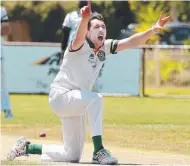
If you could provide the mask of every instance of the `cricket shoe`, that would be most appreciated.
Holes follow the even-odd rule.
[[[27,156],[26,151],[26,145],[27,147],[30,143],[26,138],[22,136],[22,137],[19,138],[14,146],[12,147],[7,156],[7,160],[13,161],[11,160],[13,160],[17,157],[23,156]]]
[[[13,119],[14,117],[12,114],[11,110],[4,110],[5,118],[8,119]]]
[[[118,163],[118,160],[116,158],[112,157],[109,151],[103,148],[104,149],[99,150],[98,152],[93,154],[93,156],[92,163],[96,164],[109,165],[113,165]]]

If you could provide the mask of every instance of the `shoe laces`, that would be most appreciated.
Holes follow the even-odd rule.
[[[110,156],[110,152],[108,150],[104,149],[103,149],[98,152],[97,153],[97,158],[101,157],[105,158],[109,156]]]

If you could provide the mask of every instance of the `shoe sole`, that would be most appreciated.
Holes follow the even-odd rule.
[[[92,164],[96,164],[107,165],[116,165],[118,162],[118,160],[112,161],[105,163],[99,163],[98,161],[94,160],[92,160]]]
[[[12,116],[8,117],[10,116],[6,117],[4,118],[6,119],[10,119],[10,120],[15,118]]]
[[[7,156],[7,160],[12,161],[16,158],[15,152],[14,154],[13,150],[10,150],[10,151]]]

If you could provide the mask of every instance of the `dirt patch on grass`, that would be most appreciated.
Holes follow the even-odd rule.
[[[143,151],[158,151],[166,153],[171,153],[182,154],[190,156],[190,141],[189,136],[190,128],[185,126],[178,126],[170,127],[166,125],[136,125],[120,127],[111,125],[104,125],[104,134],[103,138],[105,143],[119,147],[129,149],[139,149]],[[31,139],[46,140],[54,140],[62,142],[62,135],[61,126],[55,126],[57,125],[52,126],[38,125],[31,126],[17,125],[13,125],[9,124],[7,125],[2,125],[1,128],[2,132],[6,135],[19,136],[24,134],[24,136]],[[86,135],[86,142],[91,144],[91,138],[89,134],[90,129],[88,127],[88,131]],[[39,135],[40,132],[44,132],[48,134],[46,138],[40,138]],[[117,134],[114,133],[117,131]]]
[[[156,152],[150,151],[152,152],[131,149],[117,148],[119,147],[110,146],[110,143],[109,145],[105,145],[112,153],[113,155],[119,159],[119,160],[120,165],[132,165],[136,164],[143,165],[148,165],[157,164],[155,165],[164,164],[190,164],[190,156],[188,156],[177,154],[164,153]],[[40,156],[36,155],[32,155],[28,157],[22,157],[18,158],[12,162],[6,161],[6,156],[9,150],[18,138],[17,136],[8,135],[3,133],[2,132],[1,139],[1,164],[4,165],[39,165],[40,163]],[[91,164],[90,163],[91,159],[93,150],[93,148],[92,144],[86,143],[84,149],[81,161],[81,165]],[[29,140],[33,143],[56,143],[60,144],[60,141],[53,141],[46,138],[42,139],[31,139]],[[55,164],[48,163],[48,165],[59,165],[60,163]],[[44,162],[40,164],[44,165]],[[62,165],[65,163],[61,163]]]

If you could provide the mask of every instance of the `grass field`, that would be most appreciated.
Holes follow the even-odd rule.
[[[135,149],[166,152],[177,153],[188,155],[190,154],[190,99],[174,99],[152,98],[142,98],[130,97],[126,98],[112,97],[105,97],[104,100],[105,105],[104,120],[104,141],[107,144],[111,144],[115,146]],[[38,138],[39,132],[41,131],[45,131],[49,140],[61,140],[61,127],[59,119],[51,110],[48,104],[48,96],[44,95],[11,95],[11,102],[15,118],[12,120],[7,120],[3,118],[3,114],[1,114],[1,132],[10,135],[23,135],[29,138]],[[88,132],[86,137],[87,141],[91,141]]]
[[[163,87],[165,86],[158,88],[147,88],[146,86],[145,90],[145,94],[148,95],[162,94],[165,95],[186,95],[190,96],[190,88],[188,87],[184,88],[168,87]]]

